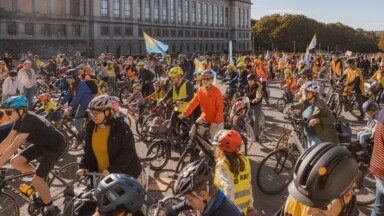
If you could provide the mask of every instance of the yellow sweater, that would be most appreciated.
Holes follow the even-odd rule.
[[[98,163],[98,172],[102,172],[109,167],[109,163],[108,146],[107,142],[109,135],[110,131],[110,127],[104,128],[100,128],[96,126],[94,131],[92,135],[92,148]]]

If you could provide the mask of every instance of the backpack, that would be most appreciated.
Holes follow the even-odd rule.
[[[96,190],[91,190],[83,188],[79,190],[81,191],[77,191],[72,194],[70,193],[64,192],[65,197],[64,204],[63,216],[92,216],[95,212],[97,205],[97,204],[96,200],[93,195],[95,191]]]
[[[91,91],[93,95],[94,94],[98,94],[98,87],[94,80],[87,80],[85,81],[84,81],[87,85]]]

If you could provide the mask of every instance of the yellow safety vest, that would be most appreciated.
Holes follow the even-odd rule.
[[[232,181],[234,184],[235,193],[235,197],[234,204],[243,211],[244,214],[247,215],[247,211],[249,204],[251,200],[250,194],[251,182],[251,170],[250,163],[248,158],[244,156],[239,157],[244,161],[245,165],[245,167],[244,171],[240,172],[238,176],[235,177],[233,173],[231,172],[227,163],[225,160],[221,160],[216,164],[221,165],[230,173],[230,174]],[[214,180],[215,185],[222,189],[219,176],[215,176],[215,182]]]
[[[185,81],[181,86],[178,93],[177,94],[176,88],[176,84],[173,84],[173,92],[172,96],[174,102],[175,101],[179,99],[182,99],[187,97],[187,93],[186,84],[187,81]],[[181,113],[184,112],[185,109],[189,103],[190,102],[182,102],[184,103],[180,106],[179,107],[176,103],[174,111],[181,112]]]

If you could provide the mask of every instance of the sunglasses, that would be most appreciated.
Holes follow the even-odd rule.
[[[7,116],[11,116],[14,111],[15,110],[5,110],[5,113]]]

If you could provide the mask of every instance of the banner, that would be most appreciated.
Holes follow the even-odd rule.
[[[156,40],[149,36],[144,32],[143,33],[144,37],[146,46],[146,49],[148,53],[165,53],[168,49],[168,45]]]

